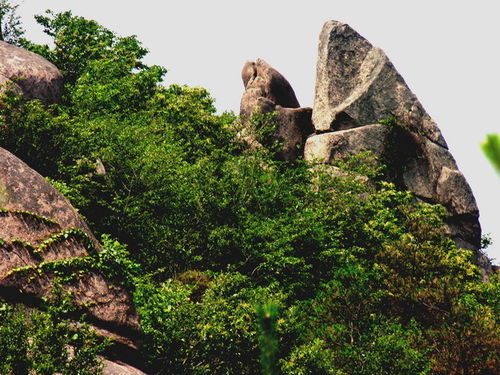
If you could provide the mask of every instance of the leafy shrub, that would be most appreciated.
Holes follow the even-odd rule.
[[[141,315],[143,329],[146,335],[145,349],[148,354],[153,371],[180,374],[202,374],[225,373],[254,374],[259,372],[259,356],[257,327],[255,306],[271,300],[281,301],[284,297],[272,287],[263,288],[255,286],[249,278],[239,274],[227,273],[213,276],[208,288],[199,301],[192,297],[193,286],[187,285],[175,280],[169,280],[157,286],[149,283],[142,284],[138,289],[135,296]]]
[[[2,303],[0,307],[0,374],[30,374],[51,375],[55,373],[60,373],[66,375],[93,375],[102,373],[102,364],[97,356],[103,351],[106,346],[87,325],[76,326],[63,318],[60,312],[53,308],[47,312],[43,312],[15,307]]]

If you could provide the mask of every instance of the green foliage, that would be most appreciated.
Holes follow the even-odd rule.
[[[309,342],[295,348],[288,359],[282,362],[284,373],[297,375],[308,374],[333,374],[337,375],[350,374],[419,374],[427,374],[430,368],[429,360],[425,356],[425,352],[420,352],[412,348],[410,336],[410,331],[403,329],[400,325],[380,322],[371,329],[365,332],[356,345],[328,343],[329,341],[316,338]]]
[[[276,332],[277,328],[278,306],[273,303],[265,303],[265,304],[257,306],[257,314],[259,322],[259,331],[260,361],[263,375],[274,375],[278,374],[277,363],[278,341]]]
[[[493,165],[496,170],[500,173],[500,135],[496,134],[489,134],[486,139],[481,145],[483,151],[487,157]]]
[[[54,272],[63,280],[94,270],[133,290],[144,334],[144,352],[152,374],[257,374],[263,362],[265,374],[492,374],[499,365],[498,276],[484,284],[470,252],[459,249],[443,233],[444,208],[416,202],[414,196],[380,180],[384,174],[398,176],[399,170],[383,170],[368,153],[338,161],[336,167],[303,162],[287,163],[274,160],[278,144],[272,141],[275,115],[255,116],[245,130],[238,127],[243,123],[231,113],[216,116],[213,100],[205,89],[176,85],[161,87],[164,68],[146,66],[141,60],[147,52],[134,37],[121,38],[96,23],[68,13],[48,14],[37,18],[54,40],[54,48],[24,42],[27,47],[53,61],[66,75],[66,95],[62,103],[50,107],[9,94],[0,101],[0,143],[45,176],[71,200],[101,239],[102,249],[88,257],[41,263],[39,267],[21,268],[15,272]],[[385,158],[402,158],[396,150],[401,140],[410,142],[408,128],[389,119],[392,147]],[[13,327],[22,335],[31,329],[32,323]],[[247,148],[249,134],[262,146]],[[49,241],[55,241],[76,233],[61,232]]]
[[[134,64],[125,60],[103,59],[88,63],[85,72],[78,79],[70,93],[72,102],[74,103],[73,110],[86,117],[94,117],[104,113],[115,113],[121,116],[147,108],[147,100],[154,94],[156,86],[161,79],[165,71],[158,67],[153,67],[132,73],[135,68]]]
[[[62,309],[58,307],[50,307],[47,312],[34,311],[16,307],[12,307],[5,303],[0,303],[0,370],[0,374],[31,374],[50,375],[56,373],[67,375],[93,375],[102,373],[102,365],[97,356],[102,352],[107,344],[98,338],[94,332],[86,325],[81,325],[77,327],[62,317]]]
[[[134,279],[141,274],[141,268],[139,264],[132,261],[126,246],[106,234],[101,236],[101,242],[102,246],[101,251],[94,256],[94,260],[93,267],[100,272],[102,272],[107,278],[118,282],[126,286],[130,289],[133,289],[135,285]]]
[[[66,82],[73,83],[88,71],[88,66],[99,60],[120,60],[136,69],[140,69],[145,67],[139,60],[148,52],[141,45],[134,36],[126,37],[118,37],[112,32],[92,20],[87,20],[82,17],[74,16],[69,12],[55,13],[48,10],[45,15],[35,15],[37,22],[43,26],[46,34],[53,38],[55,47],[51,49],[47,46],[42,46],[26,43],[25,46],[52,62],[63,72]]]
[[[194,286],[170,279],[156,286],[148,282],[142,283],[136,292],[135,298],[141,314],[142,327],[146,335],[145,348],[149,356],[153,371],[160,373],[185,374],[206,374],[223,373],[254,374],[259,371],[258,329],[256,319],[255,305],[271,299],[281,301],[284,297],[272,287],[258,287],[249,278],[237,273],[226,273],[210,277],[208,286],[201,299],[193,298]]]
[[[68,118],[64,116],[54,116],[50,110],[46,108],[38,101],[28,101],[20,96],[3,96],[0,102],[0,141],[3,147],[14,153],[36,170],[45,175],[52,176],[57,175],[58,163],[69,163],[71,145],[78,142],[78,138],[67,125]]]
[[[487,374],[498,364],[496,357],[498,353],[498,321],[492,308],[496,303],[477,297],[476,287],[489,289],[488,294],[497,288],[497,281],[493,280],[488,284],[481,283],[470,252],[459,249],[443,235],[440,221],[443,214],[441,208],[427,205],[409,205],[393,206],[376,221],[367,221],[376,236],[384,236],[383,246],[367,261],[350,253],[344,264],[339,266],[314,299],[305,302],[294,313],[299,323],[292,327],[300,343],[282,363],[287,373],[362,374],[384,373],[391,374],[466,374],[470,373]],[[403,195],[386,188],[381,198],[403,203]],[[312,341],[321,351],[321,355],[307,344]]]

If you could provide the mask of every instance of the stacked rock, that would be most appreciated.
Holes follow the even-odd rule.
[[[398,188],[413,192],[416,198],[425,202],[442,205],[447,209],[446,228],[447,234],[461,247],[475,251],[478,266],[488,273],[491,269],[490,261],[480,252],[481,230],[478,219],[479,213],[474,196],[465,178],[458,168],[437,125],[431,118],[382,50],[372,45],[348,25],[335,21],[327,21],[320,33],[314,105],[312,111],[313,132],[288,121],[280,121],[280,108],[275,106],[277,98],[282,98],[285,92],[290,97],[293,91],[285,79],[265,63],[266,71],[273,71],[272,75],[260,73],[259,66],[264,62],[247,63],[243,71],[243,78],[246,90],[242,98],[241,115],[247,117],[253,112],[277,110],[278,120],[276,135],[284,137],[284,152],[290,144],[296,144],[302,130],[302,137],[306,139],[303,154],[297,153],[287,160],[302,156],[307,160],[328,163],[368,150],[382,163],[386,165],[386,179],[396,184]],[[258,82],[264,89],[254,90],[252,82]],[[285,138],[287,134],[294,134],[290,139]],[[280,80],[269,78],[279,75]]]

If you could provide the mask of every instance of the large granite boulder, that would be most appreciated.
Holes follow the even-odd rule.
[[[57,102],[61,96],[63,91],[63,77],[58,68],[42,57],[36,54],[2,41],[0,41],[0,85],[7,83],[13,83],[14,91],[21,91],[28,99],[39,99],[45,103],[49,104]]]
[[[111,350],[114,356],[129,363],[139,361],[138,344],[140,337],[139,319],[130,294],[122,285],[108,278],[93,266],[93,258],[100,249],[99,244],[83,220],[67,200],[40,175],[8,151],[0,148],[0,297],[16,303],[23,303],[35,306],[44,298],[51,298],[55,283],[59,283],[64,291],[71,294],[78,311],[86,315],[99,334],[112,338],[114,345]]]
[[[368,125],[362,128],[356,129],[350,129],[339,131],[329,132],[311,136],[306,142],[305,155],[305,159],[311,161],[315,160],[326,163],[330,163],[358,153],[369,151],[375,156],[382,156],[384,152],[389,128],[380,124],[378,125]]]
[[[243,66],[242,75],[245,91],[241,100],[240,111],[245,127],[243,136],[251,145],[258,142],[252,131],[250,118],[255,114],[274,113],[276,126],[270,138],[270,142],[279,141],[282,145],[277,153],[278,160],[293,161],[303,153],[303,147],[307,135],[313,132],[311,121],[311,108],[300,108],[298,101],[292,88],[288,82],[282,75],[263,60],[258,58],[255,62],[248,62]]]
[[[316,133],[306,140],[305,159],[330,163],[350,155],[369,150],[386,166],[386,179],[393,182],[402,189],[412,191],[417,198],[425,202],[442,204],[447,208],[448,214],[446,230],[459,246],[476,251],[479,267],[488,272],[491,268],[490,263],[480,251],[481,231],[478,219],[479,213],[473,194],[465,178],[458,168],[437,125],[430,117],[384,53],[372,45],[349,26],[336,21],[325,22],[320,36],[315,99],[312,118]]]
[[[312,120],[316,130],[320,132],[335,130],[376,123],[381,120],[393,117],[446,148],[446,144],[437,125],[430,117],[382,50],[371,45],[368,41],[347,25],[336,21],[328,21],[324,25],[320,35],[317,66],[317,73],[315,95]]]

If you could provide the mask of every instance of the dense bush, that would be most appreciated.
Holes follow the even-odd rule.
[[[483,283],[469,251],[459,249],[443,234],[443,208],[417,202],[410,193],[398,191],[393,185],[380,181],[380,170],[375,170],[368,154],[339,162],[339,169],[303,162],[287,163],[274,160],[276,144],[266,143],[266,131],[273,126],[272,118],[257,118],[254,122],[267,147],[247,149],[238,135],[237,117],[230,113],[216,116],[213,101],[205,89],[174,85],[164,88],[160,83],[165,69],[147,66],[140,61],[147,52],[134,37],[121,38],[94,22],[66,13],[37,17],[49,35],[54,38],[54,48],[23,41],[25,47],[42,54],[61,68],[66,78],[66,94],[61,104],[50,106],[9,95],[0,100],[0,143],[48,178],[74,203],[96,234],[104,234],[104,252],[94,260],[99,269],[133,289],[145,336],[143,349],[152,374],[258,374],[260,356],[266,364],[267,373],[302,374],[494,374],[499,365],[499,284],[496,276]],[[276,306],[272,338],[264,339],[257,312],[264,306]],[[2,328],[25,330],[34,325],[27,315],[19,315],[15,327],[3,322]],[[274,347],[277,341],[278,352],[261,356],[259,345]]]
[[[183,281],[170,279],[157,285],[149,282],[142,283],[135,294],[141,316],[143,329],[149,341],[146,346],[151,360],[152,368],[163,374],[167,368],[169,373],[182,374],[255,374],[259,372],[259,353],[255,306],[271,300],[280,302],[285,298],[277,287],[270,286],[266,287],[257,286],[250,278],[237,273],[225,273],[217,275],[205,275],[202,296],[193,293],[199,286],[200,280]]]
[[[100,374],[102,370],[102,364],[97,355],[103,351],[106,346],[87,325],[77,327],[64,318],[64,305],[49,306],[48,311],[44,312],[29,310],[18,307],[12,307],[1,301],[0,306],[0,374],[11,375],[23,375],[34,374],[51,375],[57,373],[68,375],[89,375]]]

